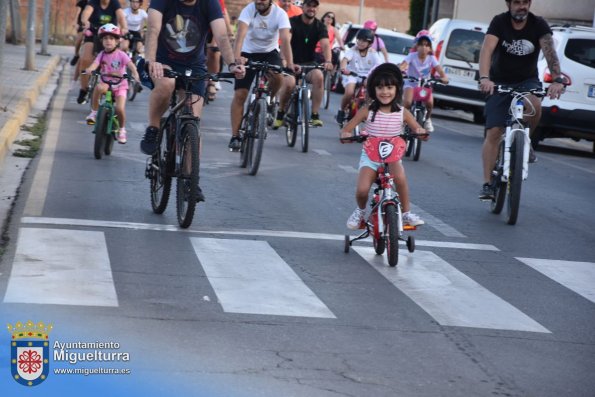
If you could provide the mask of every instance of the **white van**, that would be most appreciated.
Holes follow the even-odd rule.
[[[431,26],[429,30],[433,40],[434,53],[449,79],[449,85],[437,85],[432,89],[436,106],[466,110],[472,112],[476,123],[483,123],[484,115],[485,95],[480,92],[478,87],[479,69],[479,55],[488,26],[484,23],[471,21],[444,18],[437,21]]]

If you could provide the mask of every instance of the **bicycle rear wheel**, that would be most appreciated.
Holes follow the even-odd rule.
[[[135,99],[137,92],[137,86],[135,81],[131,79],[128,83],[127,97],[128,101],[132,101]],[[127,67],[127,72],[128,76],[132,76],[132,75],[129,69]]]
[[[420,157],[421,152],[422,142],[421,138],[415,137],[417,138],[413,138],[413,141],[415,141],[413,152],[413,159],[414,161],[418,161]],[[420,109],[417,113],[416,116],[417,122],[423,127],[425,120],[425,111],[424,111]]]
[[[504,161],[504,153],[505,149],[504,144],[504,140],[500,144],[498,156],[497,161],[492,172],[493,173],[491,181],[492,185],[495,189],[494,198],[491,203],[491,212],[495,214],[500,214],[503,208],[505,201],[507,190],[507,183],[502,182],[502,169]]]
[[[177,208],[177,216],[180,227],[185,228],[189,227],[192,222],[195,210],[198,193],[199,169],[200,137],[197,123],[187,123],[182,126],[182,142],[180,146],[180,156],[181,160],[179,174],[177,178],[176,200]]]
[[[520,131],[515,131],[510,150],[510,171],[508,183],[509,195],[508,194],[507,223],[511,225],[516,224],[518,216],[522,186],[523,150],[524,152],[524,134]]]
[[[167,137],[175,126],[172,119],[169,121],[162,119],[161,126],[157,137],[158,149],[152,156],[149,164],[148,175],[150,182],[151,204],[154,213],[161,214],[165,211],[170,195],[172,178],[171,169],[174,167],[168,166],[168,157],[174,158],[168,155],[167,146]]]
[[[304,153],[308,151],[309,137],[309,126],[310,104],[308,90],[305,90],[305,92],[302,92],[301,101],[301,108],[302,106],[301,115],[301,127],[300,131],[301,135],[301,146]]]
[[[250,150],[251,154],[249,158],[249,174],[253,176],[257,174],[262,156],[263,149],[267,131],[266,130],[266,102],[265,98],[259,98],[254,109],[252,122],[253,146],[252,150]]]
[[[392,205],[385,206],[385,215],[386,245],[387,257],[389,266],[393,267],[398,264],[399,236],[399,221],[398,217],[399,215],[396,206]]]
[[[324,80],[323,107],[324,109],[328,109],[328,107],[330,103],[330,95],[332,82],[331,73],[325,70],[324,75]]]
[[[96,117],[95,133],[94,146],[94,155],[96,159],[101,159],[105,146],[107,135],[112,133],[108,131],[108,124],[109,112],[105,108],[101,107],[98,110]]]

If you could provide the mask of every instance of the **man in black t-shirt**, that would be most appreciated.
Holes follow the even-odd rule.
[[[548,95],[553,99],[558,98],[564,89],[564,81],[560,69],[560,63],[556,53],[552,37],[552,32],[545,20],[528,11],[532,0],[505,0],[509,11],[495,16],[489,25],[480,54],[479,77],[480,90],[489,95],[485,105],[486,125],[486,135],[482,150],[484,184],[478,197],[483,200],[494,199],[494,188],[491,184],[491,172],[497,158],[499,145],[505,126],[511,100],[510,96],[494,94],[494,86],[499,84],[521,86],[527,89],[540,88],[541,84],[538,77],[537,64],[540,49],[542,49],[554,81],[548,88]],[[541,116],[541,101],[532,95],[528,99],[536,110],[534,116],[527,118],[532,131],[536,128]],[[529,157],[529,162],[535,162],[535,156],[532,152]]]
[[[319,20],[315,17],[319,6],[319,0],[305,0],[302,6],[303,14],[290,18],[291,30],[291,47],[293,55],[293,62],[300,65],[315,64],[315,52],[316,44],[320,41],[323,55],[325,60],[324,64],[326,70],[332,71],[331,52],[327,29],[324,23]],[[312,112],[310,122],[312,126],[319,127],[323,125],[318,113],[321,105],[324,91],[323,83],[324,79],[323,73],[319,69],[314,69],[306,75],[307,81],[312,84]],[[284,78],[284,87],[279,91],[280,103],[280,109],[285,109],[291,93],[297,81],[291,76]],[[283,124],[284,111],[279,111],[276,119],[273,125],[274,130],[278,128]]]

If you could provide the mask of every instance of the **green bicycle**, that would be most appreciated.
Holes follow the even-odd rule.
[[[119,76],[106,74],[102,74],[95,70],[92,74],[99,77],[102,82],[108,85],[108,90],[102,98],[97,112],[95,126],[93,132],[95,134],[94,145],[94,155],[96,159],[101,159],[103,154],[110,155],[112,151],[114,142],[117,138],[120,126],[118,118],[115,111],[115,99],[113,93],[112,86],[117,86],[122,80],[127,78],[126,74]]]

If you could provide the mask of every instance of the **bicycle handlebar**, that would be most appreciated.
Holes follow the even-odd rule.
[[[130,79],[129,75],[125,73],[123,75],[109,74],[103,74],[96,70],[90,73],[91,75],[95,75],[99,76],[102,82],[109,85],[110,86],[112,86],[120,84],[122,80],[126,79]],[[80,73],[83,75],[87,75],[88,73],[87,74],[84,70]],[[110,80],[105,80],[107,79],[112,79]]]
[[[189,81],[200,81],[209,80],[217,82],[218,81],[228,82],[231,83],[231,82],[225,79],[233,78],[236,76],[232,73],[210,73],[194,74],[189,70],[183,73],[168,69],[163,70],[164,77],[173,78],[180,78]]]
[[[350,137],[342,138],[340,138],[341,143],[355,142],[360,143],[364,142],[369,136],[370,135],[365,134],[362,134],[358,135],[354,135]],[[429,136],[431,134],[427,133],[418,133],[408,132],[404,132],[400,134],[397,135],[403,138],[413,138]]]
[[[494,92],[502,95],[506,94],[517,95],[524,95],[531,94],[537,97],[541,98],[546,96],[547,92],[541,88],[524,89],[524,88],[510,86],[504,85],[494,85]]]
[[[289,72],[289,70],[278,65],[265,62],[255,61],[249,60],[247,64],[245,65],[246,69],[269,71],[271,71],[277,73],[285,73]]]
[[[411,82],[422,82],[422,85],[431,85],[435,84],[442,85],[446,85],[449,83],[445,83],[440,79],[438,79],[434,77],[426,78],[420,78],[403,74],[403,80],[407,80]]]

